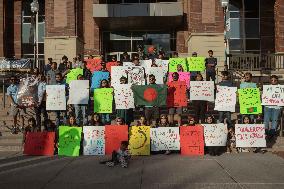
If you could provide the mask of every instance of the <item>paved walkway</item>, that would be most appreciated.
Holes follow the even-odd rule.
[[[224,154],[218,157],[212,157],[208,156],[200,157],[187,157],[174,154],[168,156],[162,155],[154,155],[147,157],[133,157],[128,169],[117,166],[112,168],[97,163],[105,157],[89,156],[83,156],[75,158],[65,157],[17,157],[13,159],[4,159],[0,160],[0,189],[10,188],[21,189],[52,189],[56,188],[65,189],[79,189],[77,188],[92,189],[157,189],[198,189],[202,188],[211,189],[221,189],[226,188],[235,189],[250,189],[254,188],[261,189],[266,189],[270,188],[277,189],[284,189],[284,159],[271,153],[261,154],[242,153],[240,154]]]

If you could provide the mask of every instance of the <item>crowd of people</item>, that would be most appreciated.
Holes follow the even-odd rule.
[[[87,67],[87,63],[79,53],[73,60],[73,62],[69,61],[68,57],[63,56],[60,63],[54,62],[52,58],[48,58],[48,61],[43,71],[38,70],[37,68],[33,69],[32,74],[39,79],[38,88],[38,96],[39,102],[38,106],[34,107],[35,117],[29,118],[28,125],[24,126],[24,120],[25,108],[19,106],[17,100],[17,93],[19,89],[17,76],[10,77],[11,83],[7,90],[7,94],[11,100],[11,105],[10,114],[14,119],[14,123],[12,133],[16,134],[20,131],[26,132],[49,131],[56,131],[60,125],[77,126],[102,126],[111,124],[120,125],[150,126],[155,127],[184,126],[193,126],[202,123],[212,124],[215,123],[222,123],[227,124],[228,130],[228,140],[227,151],[231,152],[235,142],[234,135],[234,124],[232,120],[230,111],[222,111],[218,112],[218,118],[215,118],[216,112],[212,115],[212,111],[208,111],[208,102],[202,100],[188,101],[189,106],[193,108],[193,114],[188,114],[189,107],[177,107],[163,108],[154,106],[138,107],[134,109],[120,110],[115,110],[113,114],[99,113],[93,113],[91,99],[89,105],[68,105],[66,111],[54,111],[56,115],[55,122],[49,118],[48,112],[46,109],[46,85],[65,85],[66,89],[66,96],[68,96],[68,90],[69,86],[66,82],[66,76],[73,68],[83,68],[83,74],[78,75],[77,80],[89,80],[91,85],[92,72]],[[264,123],[266,133],[268,140],[272,139],[277,135],[277,131],[281,110],[281,106],[263,106],[263,115],[240,115],[240,120],[237,120],[238,123],[248,124],[259,123]],[[124,53],[120,61],[116,60],[116,57],[112,57],[111,62],[117,62],[117,66],[123,66],[123,62],[132,62],[134,66],[140,66],[140,61],[145,59],[152,60],[152,67],[157,67],[155,63],[156,59],[165,59],[165,54],[163,51],[159,52],[154,51],[152,54],[146,56],[142,51],[138,51],[138,53],[131,58],[127,53]],[[207,81],[216,81],[216,72],[217,60],[213,55],[213,50],[208,50],[208,56],[205,60],[206,69],[204,73],[196,72],[191,72],[190,77],[190,81],[203,81],[204,74]],[[235,85],[230,78],[230,73],[226,71],[221,72],[222,81],[215,85],[232,87]],[[243,84],[251,83],[249,86],[241,85],[241,88],[250,87],[252,82],[252,74],[248,72],[243,75]],[[99,88],[111,88],[110,78],[101,80]],[[99,71],[108,72],[107,65],[109,62],[105,62],[103,56],[101,56],[100,69]],[[178,64],[177,71],[172,74],[173,81],[179,81],[179,73],[183,71],[182,67]],[[278,78],[275,74],[270,77],[270,85],[278,85]],[[156,79],[154,75],[148,75],[144,77],[149,77],[149,81],[148,85],[156,85]],[[119,84],[128,84],[128,78],[121,76]],[[20,113],[22,121],[22,128],[19,128],[17,118]],[[219,153],[213,149],[208,152],[214,156]],[[135,123],[134,115],[140,115]],[[178,57],[178,53],[174,53],[172,57]],[[166,75],[164,83],[168,82]],[[91,55],[87,59],[94,59]],[[161,110],[168,113],[161,114]],[[193,53],[192,56],[197,56],[197,53]],[[181,118],[187,116],[186,120]],[[124,141],[123,146],[127,145]],[[272,123],[270,128],[270,121]]]

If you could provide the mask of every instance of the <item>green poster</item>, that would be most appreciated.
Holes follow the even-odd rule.
[[[95,89],[94,92],[94,112],[99,113],[112,113],[113,97],[113,88],[101,88],[99,89]]]
[[[82,128],[80,127],[74,127],[64,126],[60,126],[59,129],[59,140],[58,155],[73,156],[79,156],[80,146],[81,140]]]
[[[205,57],[188,57],[187,59],[189,66],[189,71],[204,71],[205,69]]]
[[[83,69],[79,68],[75,68],[77,69],[72,69],[67,75],[66,83],[68,84],[71,82],[69,81],[76,80],[77,80],[77,76],[80,74],[83,75]]]
[[[260,96],[260,92],[259,88],[246,88],[242,89],[238,89],[239,99],[240,109],[240,113],[243,114],[258,114],[262,113],[262,109]]]
[[[188,71],[187,67],[187,63],[185,58],[170,58],[169,61],[169,72],[177,72],[177,67],[179,64],[182,65],[183,69],[183,72],[187,72]]]

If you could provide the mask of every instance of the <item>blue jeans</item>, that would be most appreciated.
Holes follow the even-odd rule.
[[[83,121],[83,125],[86,126],[88,124],[88,120],[86,115],[86,111],[87,107],[86,105],[74,105],[75,111],[76,121],[77,125],[81,125],[82,120]]]
[[[264,107],[264,119],[265,129],[269,129],[269,122],[271,121],[272,123],[271,130],[275,130],[276,132],[278,122],[279,114],[280,116],[281,109],[277,109],[273,108]]]
[[[110,124],[111,120],[110,119],[110,114],[105,113],[101,113],[103,114],[100,114],[102,124],[105,125]]]
[[[218,121],[221,123],[225,122],[224,121],[224,114],[226,119],[227,119],[228,126],[229,127],[227,128],[232,127],[231,114],[231,112],[227,111],[219,111],[219,117]]]

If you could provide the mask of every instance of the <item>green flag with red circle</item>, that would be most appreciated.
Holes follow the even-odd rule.
[[[134,97],[135,105],[154,106],[158,106],[158,107],[167,105],[167,86],[165,85],[151,84],[153,85],[136,85],[132,87],[133,93],[134,93]]]

